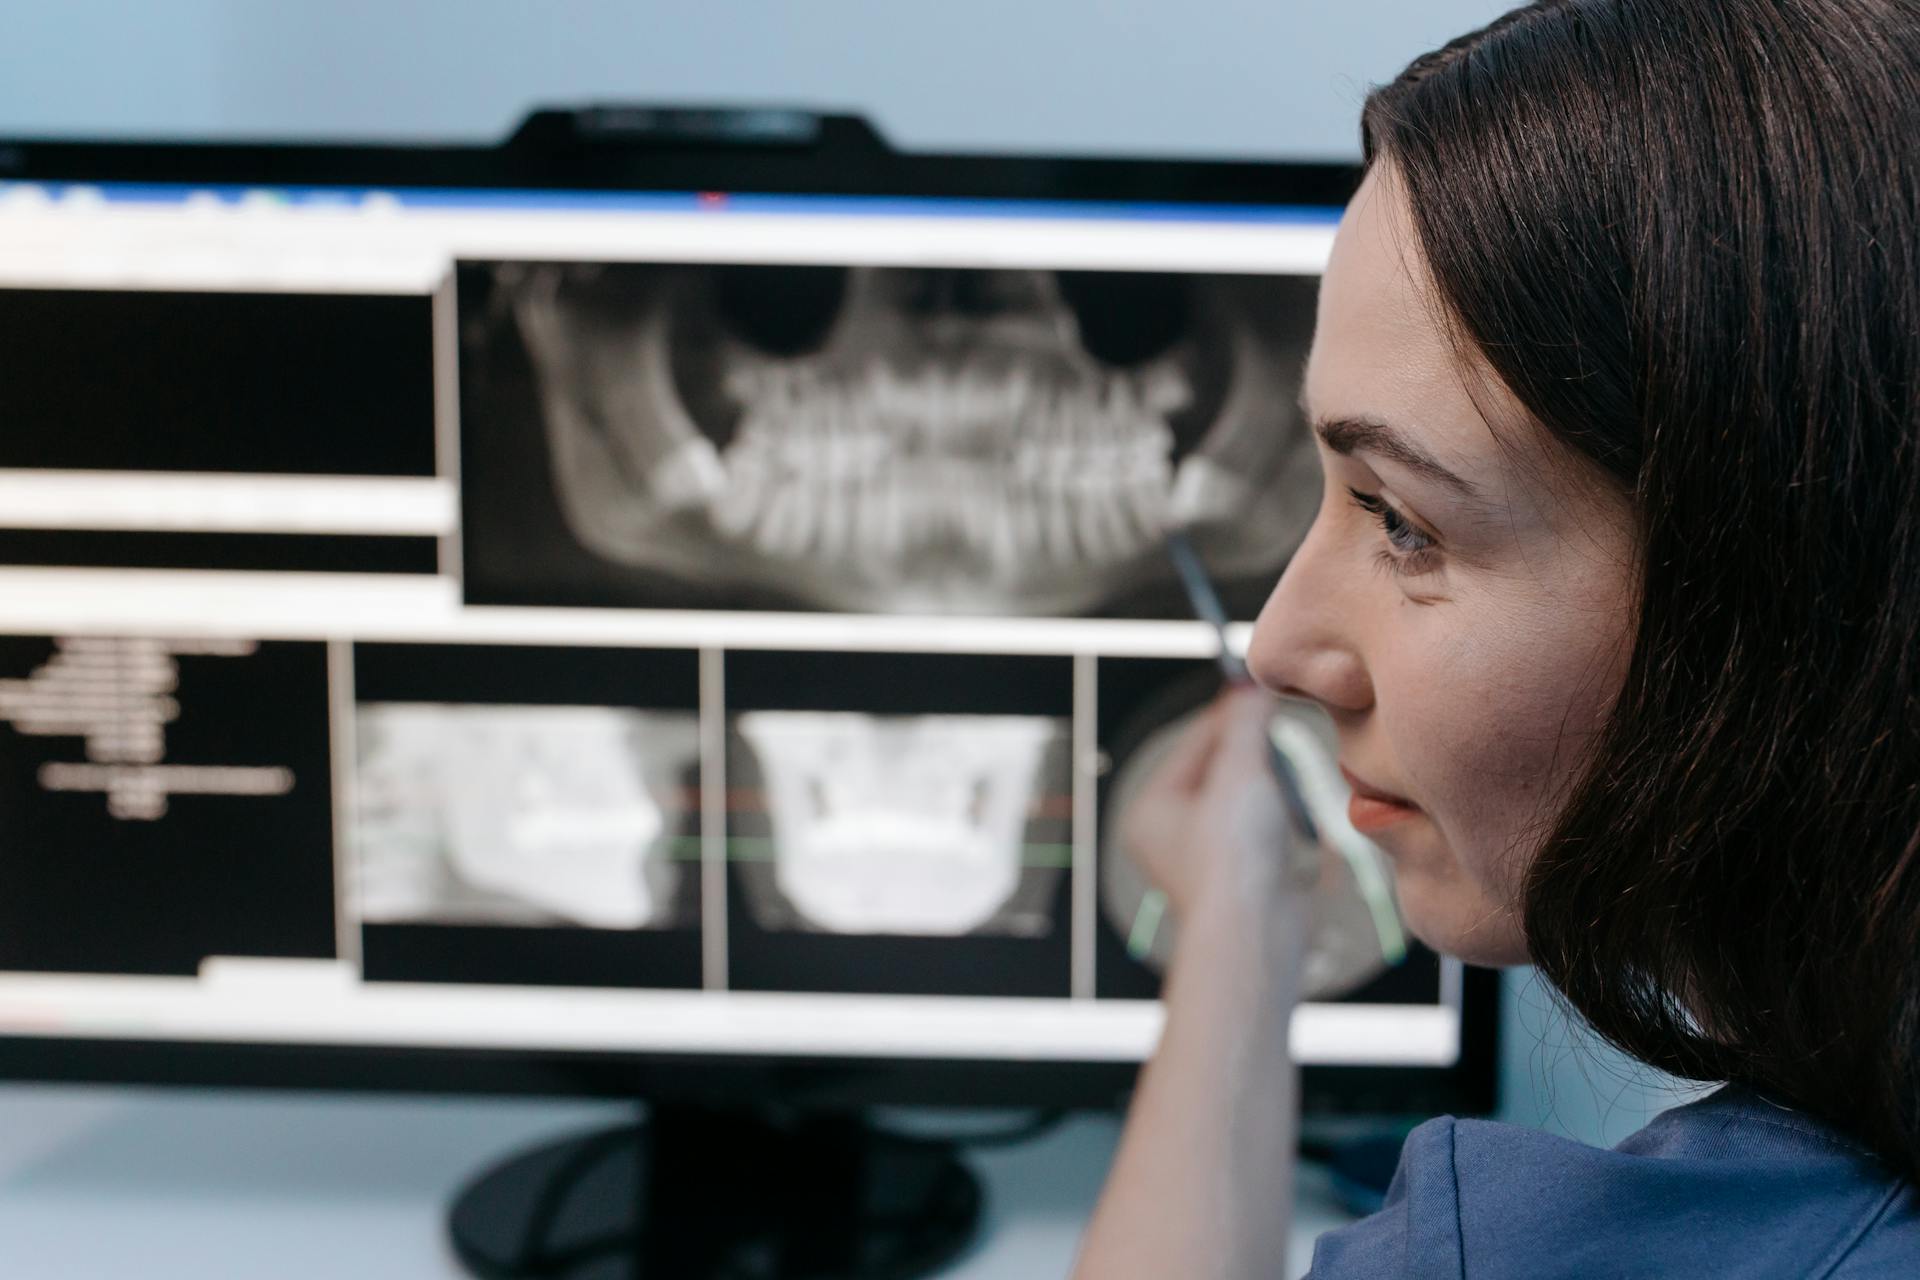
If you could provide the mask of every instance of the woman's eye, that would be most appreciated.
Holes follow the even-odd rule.
[[[1396,574],[1413,574],[1429,570],[1432,553],[1438,549],[1435,541],[1408,521],[1393,507],[1378,496],[1349,487],[1348,492],[1354,504],[1372,515],[1380,525],[1385,535],[1387,546],[1382,548],[1377,559],[1385,568]]]

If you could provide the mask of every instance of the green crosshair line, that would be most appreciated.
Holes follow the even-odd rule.
[[[724,840],[726,860],[730,862],[772,862],[777,857],[777,843],[772,837],[734,836]],[[1072,864],[1072,847],[1070,843],[1029,842],[1022,845],[1021,865],[1031,868],[1069,868]],[[697,835],[673,837],[666,843],[669,859],[680,862],[695,862],[701,859],[703,838]]]
[[[1127,952],[1136,960],[1144,960],[1151,951],[1161,922],[1168,904],[1164,892],[1150,888],[1143,893],[1126,945]]]

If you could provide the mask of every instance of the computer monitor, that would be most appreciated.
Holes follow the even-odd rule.
[[[10,143],[0,154],[0,820],[0,1073],[33,1078],[638,1095],[663,1100],[1116,1105],[1155,1042],[1168,925],[1113,843],[1111,815],[1180,723],[1218,688],[1212,632],[1195,620],[1159,537],[1177,505],[1244,632],[1316,508],[1318,469],[1295,403],[1320,273],[1353,172],[1338,166],[902,155],[853,121],[793,113],[545,112],[500,148]],[[1495,983],[1417,946],[1382,973],[1329,959],[1291,1028],[1310,1112],[1482,1112],[1493,1105]]]

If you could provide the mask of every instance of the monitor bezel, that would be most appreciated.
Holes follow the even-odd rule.
[[[642,1098],[652,1102],[722,1104],[744,1098],[826,1108],[889,1105],[1122,1109],[1140,1070],[1127,1062],[630,1052],[0,1035],[0,1079],[49,1083],[559,1097]],[[1498,971],[1469,967],[1463,976],[1460,1060],[1448,1067],[1307,1065],[1301,1068],[1301,1103],[1312,1114],[1407,1117],[1488,1114],[1497,1108],[1497,1024],[1500,982]]]

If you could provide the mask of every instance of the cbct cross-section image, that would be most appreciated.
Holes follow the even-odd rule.
[[[360,924],[363,970],[369,980],[691,988],[701,983],[701,777],[696,655],[689,651],[517,645],[365,644],[355,645],[350,905]]]
[[[1065,996],[1069,992],[1074,881],[1071,660],[1054,657],[904,653],[768,652],[727,652],[725,674],[728,728],[726,832],[729,981],[740,989],[916,994]]]
[[[759,785],[735,790],[743,798],[729,845],[755,922],[764,928],[842,933],[941,936],[968,934],[1044,935],[1051,926],[1050,907],[1069,866],[1068,725],[1047,717],[929,715],[881,717],[858,713],[759,711],[738,716],[735,728],[744,747],[735,776]]]
[[[475,601],[995,615],[1183,616],[1185,607],[1159,541],[1171,514],[1192,526],[1236,613],[1249,616],[1313,516],[1319,473],[1296,404],[1316,288],[1308,277],[847,266],[464,263],[459,271],[466,592]]]
[[[688,924],[675,892],[697,861],[697,723],[692,713],[608,708],[376,704],[359,707],[360,743],[357,776],[357,898],[362,919],[372,922],[430,922],[660,928]]]

